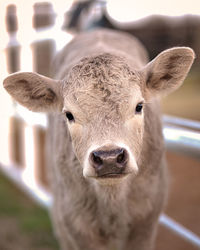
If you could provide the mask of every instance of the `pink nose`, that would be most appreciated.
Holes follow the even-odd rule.
[[[103,177],[115,175],[124,173],[128,160],[128,153],[126,149],[122,148],[114,148],[116,149],[108,150],[100,150],[91,152],[90,157],[90,163],[95,170],[96,173],[98,177]]]

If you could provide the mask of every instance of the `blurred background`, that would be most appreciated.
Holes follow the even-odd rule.
[[[51,62],[55,54],[79,32],[102,27],[126,31],[137,37],[148,49],[150,60],[165,49],[175,46],[188,46],[194,49],[196,56],[195,62],[184,84],[180,89],[163,100],[162,108],[164,115],[164,134],[166,139],[170,181],[169,200],[165,213],[200,236],[200,132],[200,68],[200,0],[183,1],[179,0],[163,2],[158,0],[145,1],[121,0],[116,1],[92,0],[75,1],[71,0],[60,1],[53,0],[49,1],[25,0],[0,0],[0,83],[8,74],[20,71],[34,71],[47,76],[51,76]],[[5,226],[0,228],[0,249],[4,250],[42,249],[40,250],[59,249],[53,234],[46,207],[50,206],[51,198],[45,171],[45,143],[47,122],[45,114],[38,114],[28,111],[13,101],[0,84],[0,217],[0,223]],[[161,225],[159,227],[156,245],[156,250],[161,249],[192,250],[198,248],[178,237]],[[188,146],[179,150],[181,139],[186,136]],[[171,137],[174,144],[167,143]],[[182,135],[178,137],[180,130]],[[194,147],[195,153],[191,153]]]

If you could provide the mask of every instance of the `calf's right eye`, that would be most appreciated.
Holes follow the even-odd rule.
[[[65,114],[69,122],[74,122],[75,120],[73,114],[70,112],[66,112]]]

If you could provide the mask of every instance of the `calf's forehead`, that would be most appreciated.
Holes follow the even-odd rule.
[[[125,59],[120,57],[109,54],[103,54],[96,56],[82,59],[78,64],[73,67],[64,82],[63,90],[64,94],[65,105],[75,104],[84,108],[92,106],[99,108],[106,105],[106,106],[119,107],[120,106],[125,107],[131,100],[135,99],[139,99],[141,95],[141,85],[138,74],[126,63]]]

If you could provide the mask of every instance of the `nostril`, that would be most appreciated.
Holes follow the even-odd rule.
[[[92,154],[92,158],[93,162],[97,165],[99,165],[103,164],[103,162],[101,158],[94,152]]]
[[[121,164],[126,162],[127,158],[127,154],[125,150],[123,149],[121,149],[121,151],[117,157],[117,163]]]
[[[122,163],[124,160],[124,152],[123,152],[119,155],[118,155],[117,159],[117,163]]]

